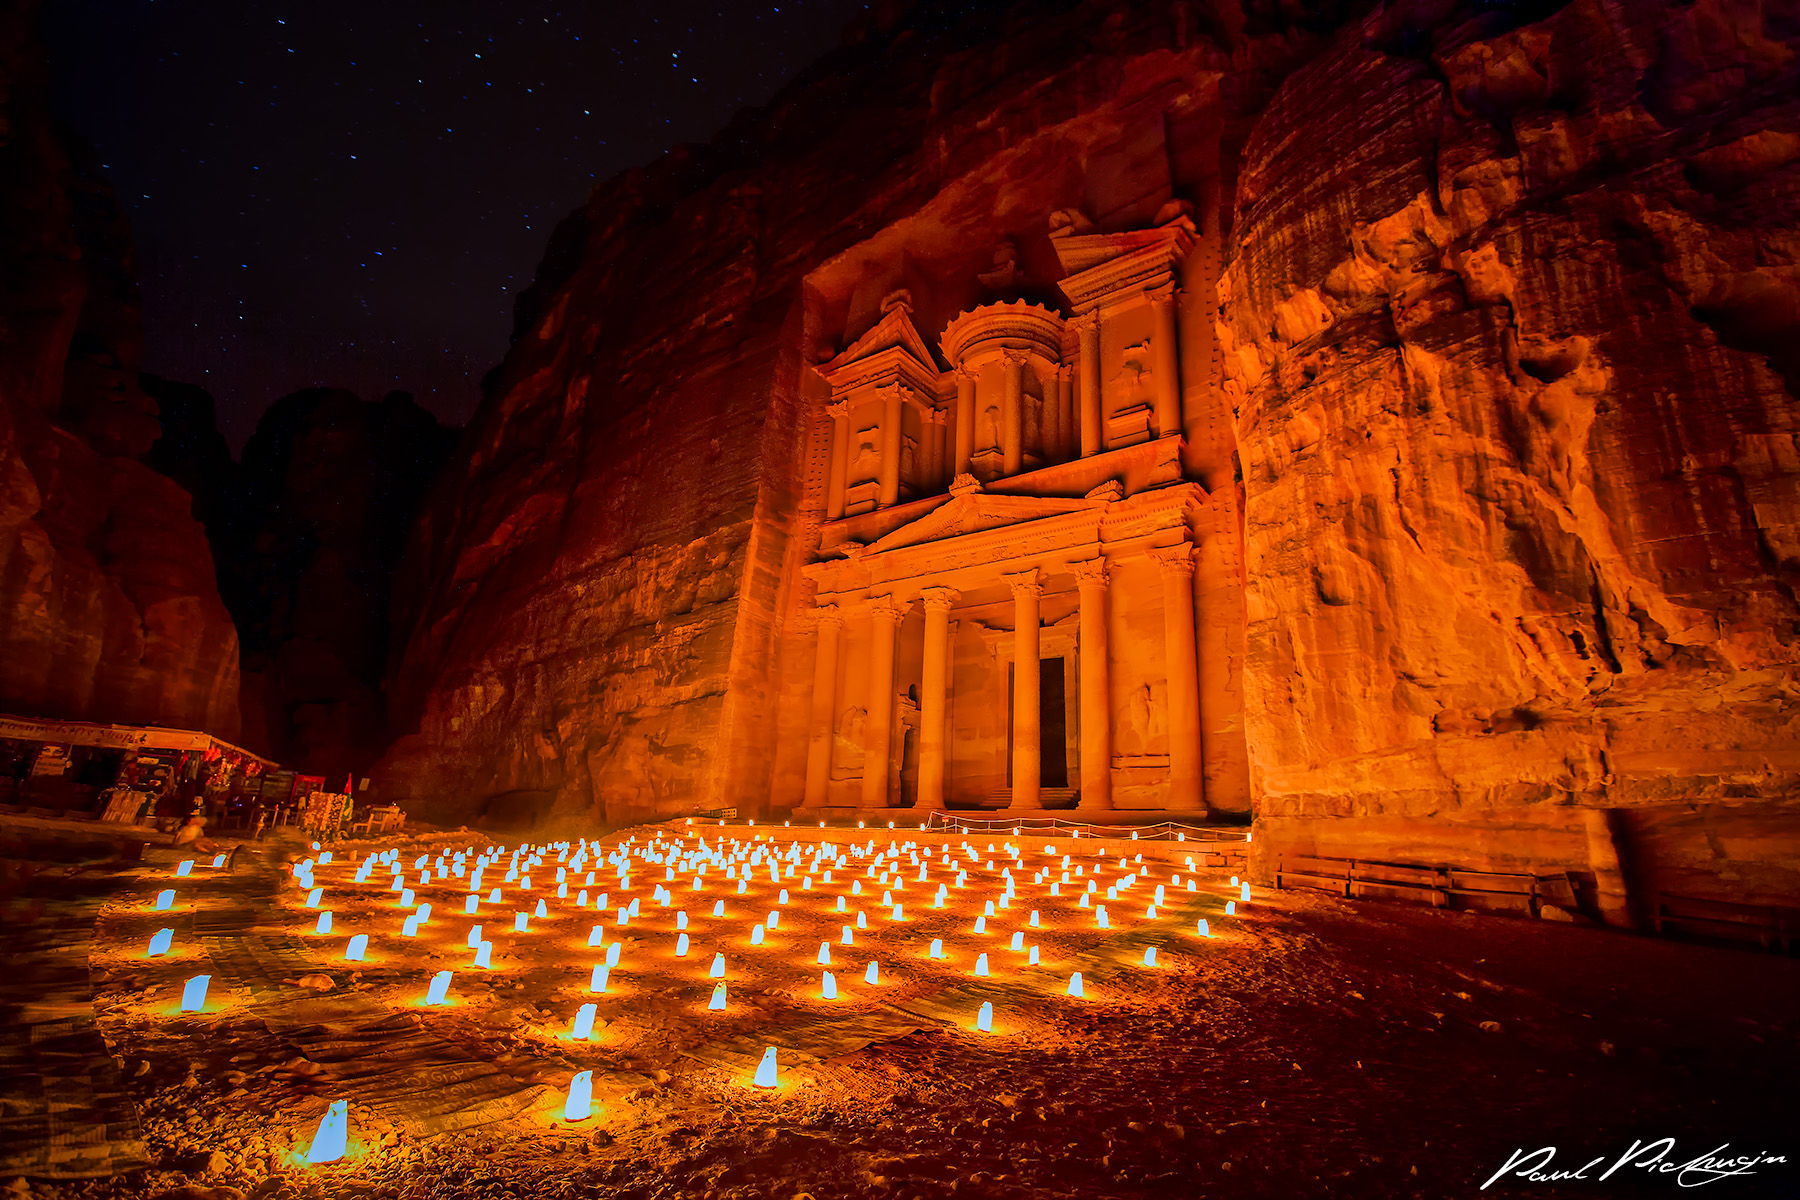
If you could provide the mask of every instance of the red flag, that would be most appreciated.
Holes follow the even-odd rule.
[[[353,773],[347,775],[344,793],[348,795],[352,794]]]

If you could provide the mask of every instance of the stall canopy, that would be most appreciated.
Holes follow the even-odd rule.
[[[37,719],[0,714],[0,738],[72,746],[91,746],[111,749],[149,751],[218,751],[221,756],[258,762],[266,769],[276,767],[275,762],[203,732],[169,728]]]

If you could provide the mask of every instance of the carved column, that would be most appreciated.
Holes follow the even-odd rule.
[[[836,521],[844,516],[850,433],[850,417],[848,401],[840,399],[826,406],[833,422],[833,429],[827,491],[827,520]]]
[[[1038,571],[1034,569],[1004,577],[1012,590],[1015,604],[1014,657],[1014,698],[1012,764],[1012,809],[1035,809],[1040,807],[1041,751],[1039,682],[1040,588]]]
[[[947,468],[950,448],[948,444],[948,413],[942,408],[932,410],[932,432],[934,448],[931,494],[940,494],[946,490],[951,475]]]
[[[1081,809],[1112,809],[1111,762],[1112,757],[1110,684],[1107,614],[1109,574],[1104,557],[1071,564],[1079,592],[1080,757]]]
[[[1094,456],[1104,451],[1100,350],[1100,319],[1097,311],[1075,319],[1072,323],[1076,326],[1079,337],[1079,362],[1080,453],[1082,457]]]
[[[947,587],[926,588],[922,594],[925,618],[920,708],[918,807],[935,809],[941,807],[944,799],[945,721],[949,658],[949,611],[960,598],[959,592]]]
[[[1170,766],[1168,781],[1167,806],[1174,809],[1199,810],[1203,804],[1201,782],[1201,750],[1193,594],[1193,546],[1187,543],[1149,552],[1162,571],[1167,669],[1167,711]]]
[[[878,507],[885,508],[898,503],[903,432],[902,419],[902,399],[900,387],[896,385],[882,390],[883,412]]]
[[[1154,410],[1158,436],[1172,436],[1182,431],[1177,339],[1175,288],[1170,284],[1150,293],[1154,321],[1151,344],[1153,383],[1155,391]]]
[[[976,381],[974,374],[966,368],[959,368],[956,373],[957,391],[955,414],[955,451],[953,474],[969,473],[974,447],[975,425]]]
[[[1009,352],[1004,356],[1004,386],[1002,410],[1003,475],[1010,476],[1020,473],[1023,466],[1023,379],[1025,355]]]
[[[869,663],[869,684],[862,784],[862,803],[864,807],[886,807],[889,803],[888,789],[891,746],[892,718],[895,704],[894,685],[894,663],[897,626],[906,607],[891,596],[873,598],[869,607],[871,618],[871,639]]]
[[[843,612],[836,605],[823,605],[816,610],[818,629],[806,776],[805,803],[809,806],[818,806],[827,802],[836,709],[836,690],[840,633],[843,622]]]
[[[1072,458],[1074,404],[1073,400],[1074,384],[1074,372],[1071,366],[1063,366],[1058,369],[1056,406],[1055,437],[1049,453],[1052,462],[1064,462]]]

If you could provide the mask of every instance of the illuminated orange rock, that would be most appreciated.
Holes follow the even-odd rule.
[[[0,341],[0,712],[200,728],[229,739],[237,736],[238,663],[236,633],[217,593],[210,550],[186,491],[142,462],[159,433],[155,406],[137,384],[138,320],[129,235],[121,212],[90,162],[55,135],[46,108],[41,52],[27,30],[31,6],[7,6],[0,46],[5,143],[0,162],[0,309],[5,335]]]
[[[640,817],[732,805],[748,812],[980,804],[1257,813],[1260,873],[1293,851],[1594,874],[1599,907],[1620,918],[1627,884],[1763,898],[1796,894],[1794,587],[1796,314],[1794,27],[1746,5],[1577,1],[1539,19],[1423,1],[1344,20],[1251,18],[1230,4],[1081,6],[1007,29],[878,28],[705,147],[612,181],[560,230],[520,310],[519,337],[414,543],[390,687],[407,735],[378,771],[384,789],[450,817]]]
[[[1446,25],[1423,40],[1371,18],[1285,82],[1248,139],[1239,176],[1235,252],[1221,289],[1225,395],[1235,411],[1244,475],[1248,620],[1245,706],[1266,850],[1598,873],[1603,905],[1623,916],[1615,853],[1643,888],[1771,901],[1800,894],[1800,724],[1792,708],[1799,634],[1796,347],[1800,347],[1799,178],[1793,67],[1800,27],[1774,9],[1583,2],[1521,28]]]

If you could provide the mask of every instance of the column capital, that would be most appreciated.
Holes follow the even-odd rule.
[[[978,381],[979,371],[965,363],[960,361],[952,366],[951,373],[956,379],[959,385],[965,382],[972,385]]]
[[[845,615],[842,609],[836,604],[819,605],[814,609],[815,621],[819,628],[841,628],[845,620]]]
[[[1144,296],[1153,303],[1157,303],[1173,301],[1180,292],[1172,280],[1159,286],[1145,289]]]
[[[910,606],[890,594],[870,598],[867,608],[874,620],[898,623]]]
[[[834,419],[847,419],[850,413],[850,401],[846,395],[829,401],[824,405],[825,411]]]
[[[1024,368],[1031,356],[1028,352],[1014,349],[1007,349],[1002,352],[1002,359],[1008,367],[1017,367]]]
[[[1040,574],[1038,569],[1034,567],[1022,572],[1002,576],[1016,598],[1027,594],[1035,596],[1039,594],[1040,584]]]
[[[921,593],[921,600],[926,612],[939,611],[948,612],[961,598],[961,593],[950,587],[926,587]]]
[[[1150,549],[1147,553],[1150,558],[1155,561],[1166,577],[1192,577],[1195,565],[1193,560],[1194,546],[1188,542],[1183,542],[1173,546]]]
[[[1069,563],[1070,569],[1077,579],[1078,587],[1084,590],[1092,588],[1104,588],[1109,585],[1110,579],[1108,560],[1102,555],[1091,559]]]
[[[1079,334],[1098,333],[1101,321],[1099,310],[1095,310],[1069,318],[1064,322],[1068,327],[1073,327]]]

